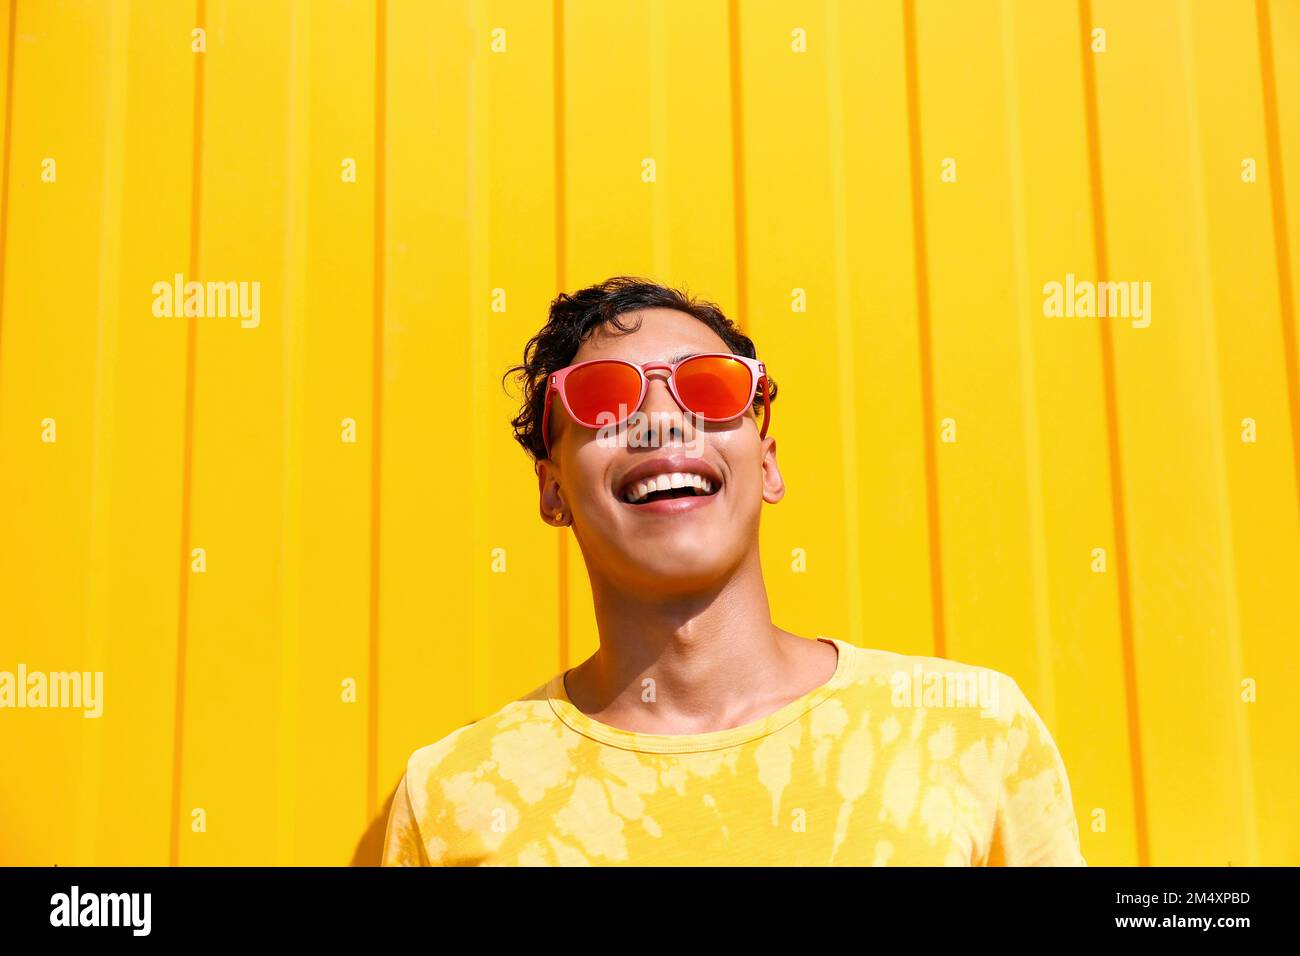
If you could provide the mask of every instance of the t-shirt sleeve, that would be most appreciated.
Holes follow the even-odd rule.
[[[1013,716],[1008,731],[1005,759],[999,779],[999,790],[993,837],[987,862],[991,866],[1088,866],[1081,853],[1079,833],[1067,772],[1058,748],[1046,726],[1014,680],[1008,679],[1014,702]]]
[[[423,841],[407,788],[407,774],[404,773],[394,795],[386,829],[381,866],[431,866]]]

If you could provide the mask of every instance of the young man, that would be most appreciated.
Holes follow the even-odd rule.
[[[573,531],[590,575],[600,647],[590,658],[494,713],[414,752],[395,795],[386,833],[384,865],[1084,865],[1066,771],[1048,730],[1012,679],[988,668],[858,647],[837,638],[804,639],[773,624],[759,558],[759,512],[786,494],[768,424],[775,388],[752,344],[716,307],[654,284],[622,276],[553,301],[547,325],[529,343],[517,373],[525,390],[515,435],[536,461],[541,520]]]

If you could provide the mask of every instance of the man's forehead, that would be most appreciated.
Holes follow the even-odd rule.
[[[639,315],[640,327],[636,332],[626,333],[607,325],[598,327],[580,347],[575,361],[601,357],[616,357],[639,363],[656,362],[677,362],[693,355],[710,352],[729,351],[722,339],[708,326],[691,316],[664,310],[670,314],[680,314],[685,323],[664,322],[654,315]]]
[[[609,348],[597,350],[584,350],[575,357],[575,362],[593,358],[619,358],[639,364],[658,362],[674,364],[692,356],[706,353],[727,352],[725,345],[719,344],[702,345],[687,347],[678,343],[664,348],[649,347],[641,349],[635,348],[623,349]]]

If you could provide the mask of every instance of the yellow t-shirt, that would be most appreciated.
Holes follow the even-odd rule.
[[[989,668],[865,648],[830,638],[840,655],[832,680],[758,721],[719,731],[684,735],[643,734],[612,727],[581,713],[566,696],[562,673],[517,701],[412,753],[394,798],[383,853],[383,865],[916,865],[1085,865],[1065,767],[1051,735],[1013,679]]]

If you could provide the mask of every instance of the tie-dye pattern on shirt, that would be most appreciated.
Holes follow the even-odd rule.
[[[952,661],[861,648],[830,638],[840,654],[832,680],[759,721],[713,733],[682,735],[639,734],[596,722],[569,703],[560,674],[519,700],[412,753],[394,798],[383,853],[383,865],[746,865],[1050,865],[1085,866],[1065,767],[1049,731],[1013,679],[996,671]],[[973,699],[933,694],[907,700],[922,674],[960,675],[956,685],[988,688],[983,708]]]

